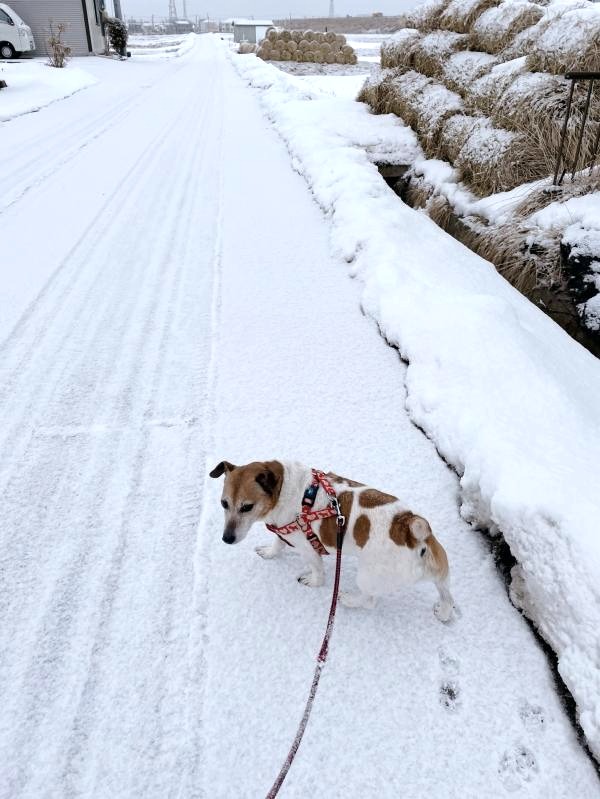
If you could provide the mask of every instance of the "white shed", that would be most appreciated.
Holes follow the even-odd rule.
[[[238,19],[233,20],[234,42],[247,42],[255,44],[261,41],[264,37],[269,28],[273,27],[273,20]]]

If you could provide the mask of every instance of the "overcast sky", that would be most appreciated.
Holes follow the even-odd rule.
[[[329,8],[329,0],[186,0],[188,17],[193,18],[197,15],[204,17],[208,14],[212,18],[242,17],[267,18],[274,18],[312,16],[326,16]],[[420,0],[334,0],[336,15],[371,13],[376,10],[388,14],[397,14],[417,4]],[[169,0],[121,0],[124,16],[129,16],[149,18],[152,14],[163,17],[168,16]],[[175,0],[178,13],[181,17],[183,13],[183,0]],[[111,7],[112,1],[108,0],[107,6]]]

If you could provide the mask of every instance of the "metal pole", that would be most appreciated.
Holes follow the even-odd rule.
[[[577,169],[585,127],[590,105],[593,86],[594,80],[590,80],[584,113],[581,125],[580,133],[576,151],[572,174],[572,180],[574,180]]]
[[[570,116],[570,112],[575,83],[575,79],[571,79],[571,86],[566,108],[565,113],[565,117],[561,135],[561,139],[559,149],[553,182],[553,185],[558,185],[564,176],[564,171],[559,182],[557,183],[559,169],[562,157],[568,121]]]

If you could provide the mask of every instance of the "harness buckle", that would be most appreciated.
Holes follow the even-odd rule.
[[[343,528],[346,523],[346,517],[342,514],[337,497],[330,497],[330,505],[335,512],[337,518],[336,519],[339,528]]]

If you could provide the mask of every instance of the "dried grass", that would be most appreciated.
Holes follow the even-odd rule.
[[[381,46],[381,64],[382,68],[387,68],[404,67],[410,70],[413,66],[414,48],[422,35],[416,28],[406,28],[395,34],[394,37],[383,42]]]
[[[544,71],[559,74],[572,70],[581,71],[600,71],[600,8],[594,7],[569,9],[559,16],[554,16],[544,27],[527,56],[527,68],[532,71]]]
[[[477,196],[485,196],[501,191],[506,191],[540,176],[539,156],[530,145],[525,136],[493,126],[489,120],[483,118],[473,128],[466,138],[454,162],[460,176]]]
[[[450,56],[444,66],[441,77],[446,86],[464,96],[469,87],[473,82],[489,72],[497,63],[497,57],[488,54],[466,50],[461,52],[457,52]]]
[[[539,22],[544,13],[540,6],[530,2],[502,2],[497,6],[493,7],[484,12],[474,23],[471,29],[471,48],[492,54],[496,54],[506,48],[519,33]]]
[[[441,14],[445,11],[451,0],[425,0],[427,1],[419,5],[405,17],[406,28],[414,28],[424,33],[429,32],[439,27],[439,21]]]
[[[500,0],[451,0],[451,1],[439,18],[439,27],[446,30],[450,30],[459,33],[468,33],[474,23],[486,10],[499,4]]]
[[[525,65],[525,58],[520,58],[495,65],[491,70],[471,83],[464,92],[465,104],[470,111],[487,115],[491,115],[502,94],[511,84],[516,77],[523,72]]]
[[[451,55],[466,48],[468,44],[468,36],[450,31],[435,31],[415,41],[412,56],[414,69],[430,77],[438,77],[442,75],[445,64]]]

